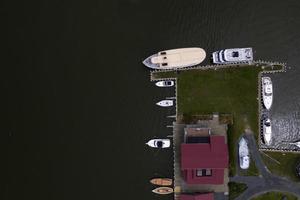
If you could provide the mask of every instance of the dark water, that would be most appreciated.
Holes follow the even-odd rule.
[[[4,151],[1,164],[1,199],[54,199],[170,199],[174,196],[160,197],[149,192],[154,188],[149,183],[149,179],[156,176],[172,176],[172,150],[156,151],[148,148],[143,144],[149,139],[155,137],[165,137],[171,133],[171,129],[165,127],[173,121],[165,117],[174,114],[174,110],[157,108],[154,104],[158,100],[173,95],[174,91],[156,88],[149,80],[149,71],[140,63],[145,57],[160,50],[181,47],[199,46],[207,50],[208,55],[214,50],[223,48],[252,46],[256,50],[255,57],[259,59],[287,62],[291,69],[286,73],[273,76],[275,94],[272,115],[275,125],[276,134],[288,139],[299,139],[300,111],[299,75],[300,27],[300,1],[241,1],[237,0],[217,1],[206,0],[180,1],[176,0],[156,1],[123,0],[119,1],[69,1],[27,2],[19,3],[11,1],[2,2],[1,11],[4,21],[2,31],[6,33],[2,45],[7,53],[3,54],[1,75],[3,118],[1,141]]]

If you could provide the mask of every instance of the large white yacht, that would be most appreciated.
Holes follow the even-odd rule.
[[[263,120],[263,133],[264,141],[266,145],[270,145],[272,137],[272,134],[271,121],[269,118],[267,118]]]
[[[180,49],[176,49],[161,51],[147,58],[143,61],[143,64],[150,68],[155,69],[173,69],[192,66],[199,64],[204,60],[206,56],[206,52],[201,48],[178,48]]]
[[[249,62],[253,61],[253,52],[251,47],[247,47],[249,48],[238,48],[228,49],[217,51],[212,54],[213,63],[218,64],[225,64],[243,62]]]
[[[245,139],[244,138],[241,138],[240,142],[239,140],[239,160],[240,168],[243,169],[248,169],[250,164],[250,160],[249,153],[248,145]]]
[[[264,107],[268,110],[270,110],[271,106],[272,106],[273,98],[273,89],[272,82],[270,77],[262,77],[262,95]]]

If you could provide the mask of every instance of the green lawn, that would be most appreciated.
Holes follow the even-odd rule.
[[[232,176],[235,172],[235,162],[234,155],[236,154],[235,143],[246,127],[250,127],[253,132],[257,133],[258,127],[257,119],[258,115],[258,103],[257,98],[258,78],[258,74],[262,69],[258,67],[250,66],[249,67],[221,69],[215,70],[195,70],[183,71],[178,74],[174,73],[172,75],[177,77],[178,97],[178,114],[182,115],[186,118],[196,115],[203,114],[211,114],[214,112],[218,112],[222,114],[232,114],[233,119],[233,123],[229,128],[228,139],[230,155],[230,173]]]
[[[202,116],[206,116],[216,112],[222,115],[230,114],[230,122],[228,133],[228,139],[230,158],[230,175],[234,175],[236,171],[235,166],[236,161],[234,156],[237,152],[236,146],[236,142],[246,128],[250,128],[255,134],[256,139],[258,134],[258,102],[257,98],[258,90],[258,73],[263,70],[272,70],[271,66],[263,69],[261,64],[260,67],[253,66],[226,68],[215,70],[197,70],[158,72],[153,73],[153,78],[177,78],[178,106],[178,118],[187,123],[196,121],[197,117]],[[288,154],[282,157],[278,152],[273,154],[282,164],[278,166],[268,160],[266,164],[272,172],[282,175],[290,177],[294,180],[297,180],[294,174],[294,164],[300,156],[293,154]],[[258,173],[256,168],[252,161],[250,168],[244,175],[257,175]],[[279,65],[273,68],[273,70],[279,70],[283,67]]]
[[[263,153],[261,154],[265,164],[272,173],[280,176],[284,176],[289,178],[294,181],[300,181],[300,177],[297,177],[295,169],[296,169],[296,165],[300,162],[300,154],[290,153],[283,153],[285,154],[278,152],[264,152],[264,155]],[[276,160],[280,163],[274,161],[268,157],[269,156]],[[268,156],[266,156],[265,154],[267,154]]]
[[[229,187],[229,200],[232,200],[239,196],[244,191],[247,189],[247,185],[242,183],[232,182],[230,182],[228,183]]]
[[[272,192],[268,192],[268,193],[263,194],[259,196],[253,198],[250,200],[284,200],[282,199],[289,200],[295,200],[299,199],[295,196],[291,194],[287,193]]]

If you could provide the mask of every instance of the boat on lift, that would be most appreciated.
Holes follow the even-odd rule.
[[[247,142],[244,138],[241,138],[240,142],[239,140],[239,160],[240,168],[243,169],[248,169],[250,164],[249,150]]]
[[[264,107],[268,110],[270,110],[271,106],[272,106],[273,98],[273,89],[272,82],[270,77],[262,77],[262,95]]]
[[[272,135],[271,120],[268,118],[264,119],[263,120],[263,135],[264,141],[266,145],[270,145],[272,137]]]
[[[218,64],[226,64],[244,62],[249,62],[253,61],[253,52],[251,47],[246,47],[248,48],[238,48],[226,49],[214,52],[212,55],[213,63]]]
[[[170,140],[168,139],[152,139],[150,140],[146,143],[146,144],[151,147],[156,148],[169,148],[171,144]]]
[[[163,100],[158,102],[155,104],[162,107],[168,107],[173,106],[173,100]]]
[[[168,178],[154,178],[150,180],[150,184],[151,183],[155,185],[164,186],[171,186],[173,182],[172,179]]]
[[[174,49],[162,51],[150,56],[143,61],[143,64],[149,68],[154,69],[174,69],[192,66],[199,64],[205,59],[206,55],[206,53],[204,49],[200,48],[181,48],[177,49]]]
[[[174,86],[174,81],[170,80],[166,80],[168,81],[159,81],[155,83],[156,86],[161,87],[170,87]]]
[[[164,195],[173,193],[173,188],[169,187],[157,187],[159,188],[155,188],[155,189],[151,191],[157,194],[161,194]]]

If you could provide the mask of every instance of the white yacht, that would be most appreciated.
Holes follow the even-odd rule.
[[[159,81],[155,83],[156,86],[161,87],[169,87],[174,86],[174,81],[170,80],[166,80],[168,81]]]
[[[155,69],[173,69],[192,66],[199,64],[204,60],[206,56],[206,52],[201,48],[179,48],[181,49],[176,49],[161,51],[147,58],[143,61],[143,64],[150,68]]]
[[[270,110],[271,106],[272,106],[273,98],[273,89],[272,82],[270,77],[262,77],[262,95],[264,107],[268,110]]]
[[[166,148],[170,147],[170,143],[171,144],[169,139],[153,139],[149,140],[146,144],[151,147],[156,148]]]
[[[155,104],[162,107],[168,107],[173,106],[173,100],[163,100],[158,102]]]
[[[228,49],[217,51],[212,54],[213,63],[218,64],[239,63],[237,62],[249,62],[253,61],[253,52],[251,47],[247,47],[249,48],[238,48]]]
[[[263,120],[263,133],[264,141],[266,145],[270,145],[271,141],[272,133],[271,124],[271,120],[268,118],[267,118]]]
[[[250,164],[250,162],[249,151],[247,142],[244,138],[240,138],[242,139],[239,142],[239,160],[240,168],[243,169],[248,169]]]

